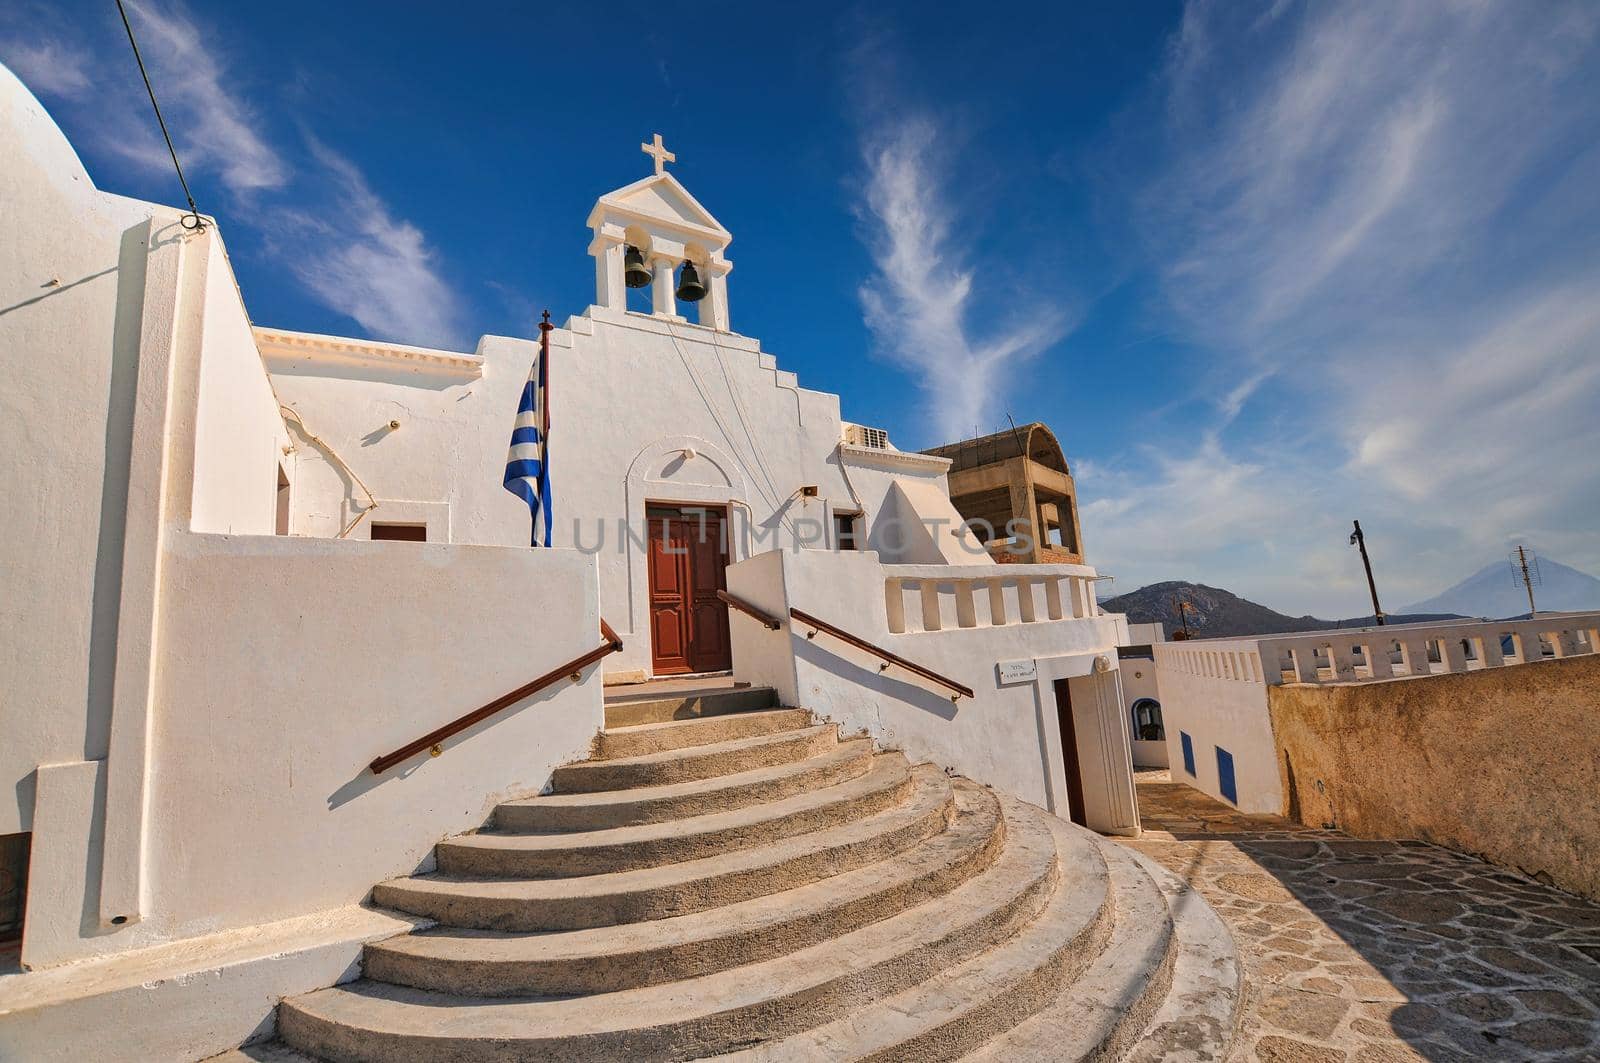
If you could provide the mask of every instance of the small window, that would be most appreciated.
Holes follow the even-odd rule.
[[[1192,777],[1196,777],[1196,767],[1192,739],[1188,733],[1180,731],[1180,736],[1184,769],[1186,773]]]
[[[835,511],[833,516],[836,550],[859,550],[858,525],[861,514]]]
[[[19,940],[22,934],[28,876],[31,833],[19,833],[0,836],[0,942]]]
[[[371,540],[427,542],[426,524],[379,523],[374,522],[371,531]]]
[[[1164,728],[1160,703],[1153,698],[1139,698],[1131,708],[1134,736],[1139,741],[1165,741]]]
[[[1221,747],[1215,747],[1219,784],[1219,790],[1222,796],[1231,803],[1238,805],[1234,766],[1234,761],[1232,755]]]

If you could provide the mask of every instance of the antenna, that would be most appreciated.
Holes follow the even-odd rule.
[[[1509,559],[1515,582],[1524,587],[1527,593],[1531,615],[1536,614],[1533,586],[1542,584],[1542,579],[1536,555],[1519,544],[1510,555]]]
[[[1363,564],[1374,611],[1375,626],[1383,626],[1385,622],[1385,616],[1380,606],[1370,561],[1366,548],[1365,538],[1358,519],[1353,521],[1354,529],[1349,538],[1350,545],[1358,546]]]

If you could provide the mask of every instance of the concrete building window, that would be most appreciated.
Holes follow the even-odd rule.
[[[1187,774],[1192,777],[1196,777],[1196,767],[1192,740],[1190,735],[1180,731],[1180,736],[1184,769]]]
[[[1160,703],[1153,698],[1139,698],[1131,707],[1132,718],[1135,738],[1142,741],[1165,741],[1164,727]]]
[[[836,550],[860,550],[859,535],[860,513],[835,511],[833,515]]]
[[[371,540],[427,542],[427,530],[425,524],[405,523],[380,523],[374,522],[371,531]]]
[[[0,836],[0,942],[19,940],[23,929],[31,836],[30,832]]]

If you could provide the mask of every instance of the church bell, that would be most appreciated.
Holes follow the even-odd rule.
[[[706,296],[707,290],[700,278],[693,261],[686,261],[682,268],[679,284],[676,290],[676,299],[687,302],[698,302]]]
[[[630,245],[626,248],[625,257],[625,283],[628,288],[641,288],[648,287],[652,282],[652,275],[645,262],[643,252],[638,248]]]

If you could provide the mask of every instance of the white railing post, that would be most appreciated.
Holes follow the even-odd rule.
[[[1368,667],[1369,675],[1374,679],[1385,679],[1394,677],[1390,655],[1390,640],[1380,636],[1370,638],[1363,645]]]
[[[1538,632],[1530,627],[1520,626],[1512,632],[1513,644],[1522,663],[1529,663],[1543,659]]]
[[[906,629],[904,601],[905,580],[889,576],[885,581],[885,600],[888,628],[891,633],[903,633]]]
[[[940,603],[937,583],[930,579],[919,580],[920,597],[923,631],[937,631],[942,629]]]
[[[974,600],[974,580],[959,580],[954,584],[955,592],[956,620],[959,627],[966,628],[977,627],[976,610]]]
[[[1044,581],[1044,585],[1047,615],[1052,620],[1061,620],[1066,615],[1063,608],[1061,589],[1062,577],[1047,577]]]
[[[1329,662],[1331,678],[1335,682],[1355,681],[1356,675],[1352,655],[1353,645],[1346,639],[1335,639],[1328,641]]]
[[[1298,682],[1315,684],[1320,681],[1313,647],[1308,642],[1290,647],[1294,673]]]

